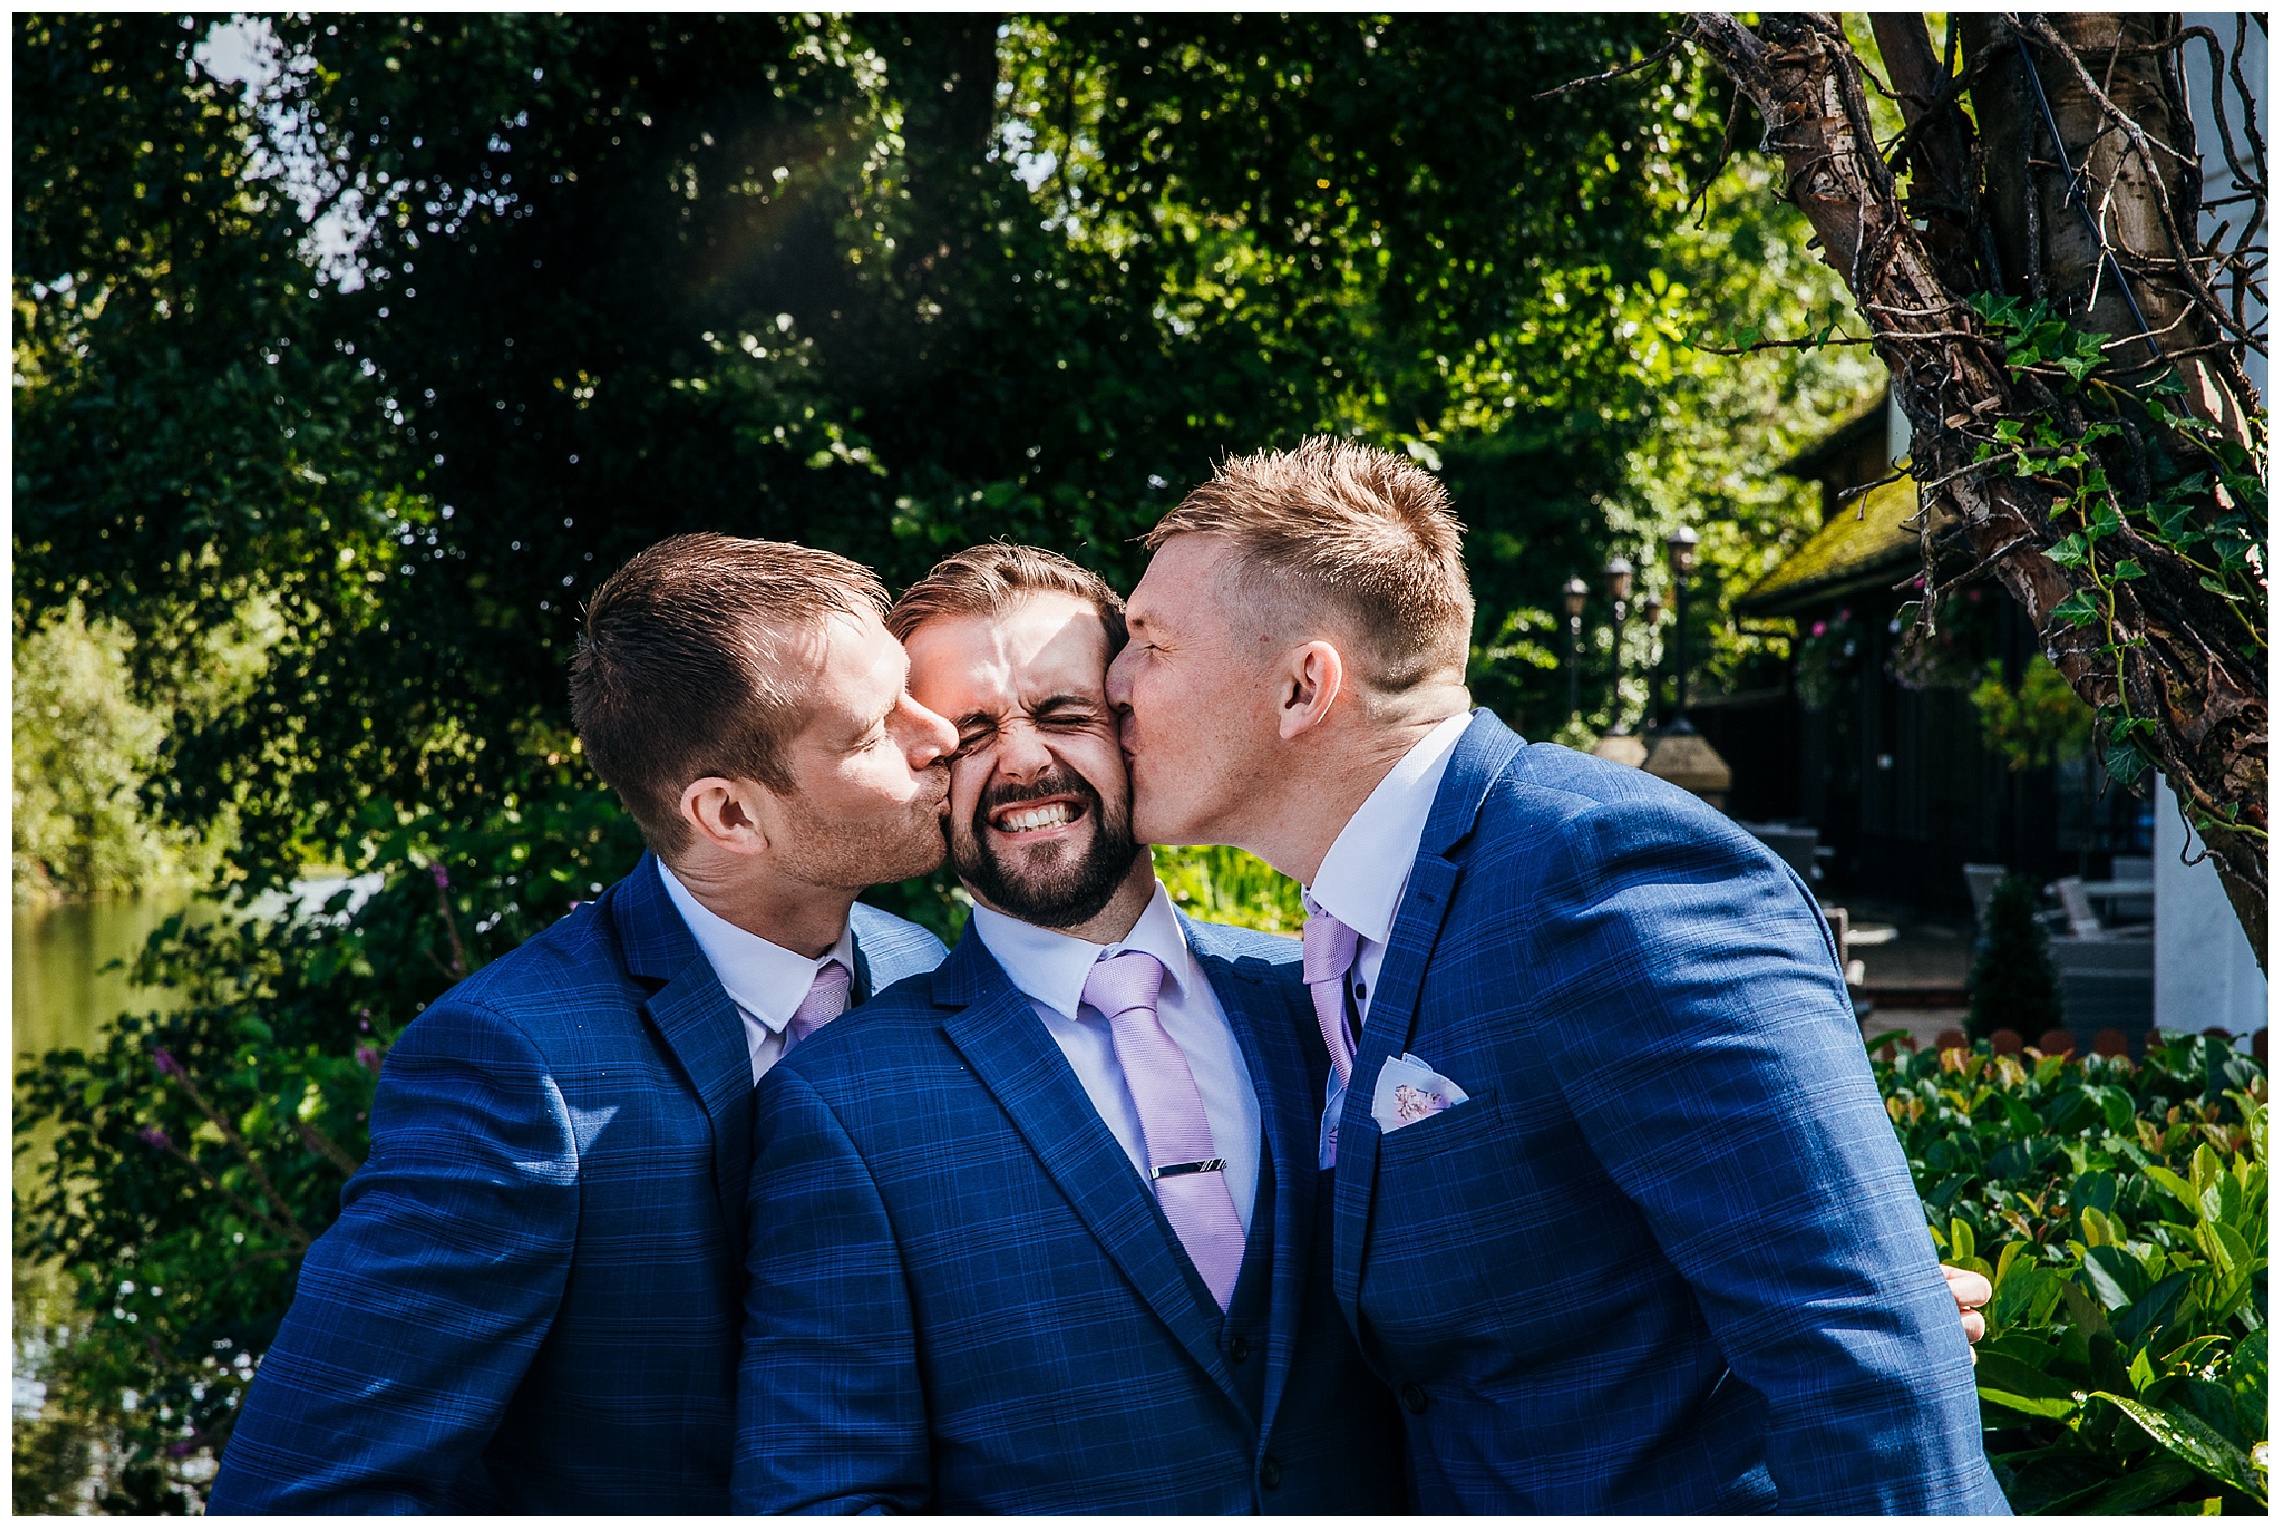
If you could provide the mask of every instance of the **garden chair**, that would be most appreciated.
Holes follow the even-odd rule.
[[[2055,1028],[2045,1032],[2037,1042],[2037,1047],[2045,1056],[2058,1055],[2076,1055],[2079,1049],[2078,1041],[2072,1032],[2064,1028]]]
[[[1992,1052],[1999,1055],[2019,1055],[2024,1049],[2024,1038],[2017,1032],[2008,1028],[2000,1028],[1993,1032],[1989,1038]]]
[[[2129,1054],[2129,1041],[2124,1032],[2117,1028],[2107,1027],[2099,1030],[2093,1040],[2092,1048],[2094,1053],[2104,1058],[2125,1057]]]
[[[2055,883],[2054,890],[2064,912],[2069,934],[2076,938],[2104,938],[2107,932],[2094,912],[2080,877],[2063,877]]]

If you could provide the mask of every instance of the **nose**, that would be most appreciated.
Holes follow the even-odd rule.
[[[1111,707],[1121,713],[1129,710],[1131,688],[1130,659],[1133,649],[1129,643],[1110,661],[1105,678],[1105,696]]]
[[[917,702],[907,694],[902,697],[898,709],[904,751],[913,772],[922,771],[955,751],[957,746],[957,729],[947,720]]]
[[[1015,780],[1026,780],[1048,773],[1054,767],[1055,759],[1040,730],[1023,718],[1010,719],[1001,727],[994,751],[994,773]]]

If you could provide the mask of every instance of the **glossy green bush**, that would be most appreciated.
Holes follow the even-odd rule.
[[[2143,1061],[1956,1050],[1899,1054],[1875,1068],[1943,1257],[1995,1280],[1977,1371],[1988,1452],[2007,1497],[2020,1513],[2264,1512],[2268,1497],[2267,1078],[2256,1062],[2209,1038],[2156,1034]]]

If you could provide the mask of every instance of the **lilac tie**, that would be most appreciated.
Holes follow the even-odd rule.
[[[850,984],[850,972],[834,959],[819,967],[808,992],[786,1025],[782,1053],[787,1056],[801,1042],[845,1011]]]
[[[1082,999],[1110,1020],[1114,1048],[1140,1119],[1146,1155],[1159,1205],[1222,1310],[1229,1305],[1239,1273],[1245,1240],[1202,1102],[1184,1053],[1163,1028],[1156,1007],[1165,969],[1153,955],[1128,952],[1096,961],[1088,975]]]
[[[1355,930],[1325,912],[1309,915],[1302,931],[1302,979],[1308,987],[1328,1055],[1341,1091],[1351,1083],[1355,1041],[1348,1024],[1345,979],[1357,954],[1359,937]]]

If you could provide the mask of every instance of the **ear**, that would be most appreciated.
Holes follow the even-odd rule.
[[[1279,734],[1286,742],[1325,723],[1344,688],[1343,657],[1332,644],[1316,639],[1288,652],[1277,673]]]
[[[680,815],[701,842],[738,855],[762,854],[769,848],[763,822],[767,820],[764,809],[765,788],[752,781],[709,775],[687,785],[679,803]]]

